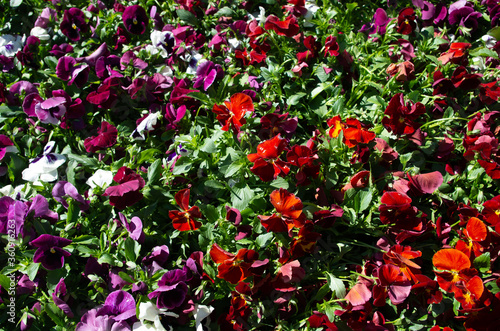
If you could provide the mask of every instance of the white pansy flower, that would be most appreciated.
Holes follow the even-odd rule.
[[[98,169],[91,177],[90,176],[86,182],[87,186],[88,185],[93,189],[97,187],[104,188],[105,188],[111,184],[113,180],[113,175],[112,171],[102,170],[103,169]]]
[[[66,162],[66,157],[60,154],[51,153],[51,152],[55,145],[55,142],[51,141],[47,143],[44,149],[43,155],[32,160],[31,159],[29,167],[22,171],[22,176],[23,180],[32,182],[36,185],[41,185],[41,182],[52,182],[58,180],[58,172],[57,168]]]
[[[30,31],[30,35],[38,38],[41,40],[45,41],[50,39],[51,38],[47,30],[41,27],[35,27]]]
[[[233,50],[233,51],[239,48],[241,44],[241,42],[236,38],[230,38],[227,40],[231,50]]]
[[[150,54],[154,55],[159,53],[163,58],[167,58],[171,55],[173,51],[173,47],[175,46],[175,38],[172,32],[168,31],[162,31],[154,30],[150,35],[150,37],[152,44],[146,46],[146,50],[151,53]]]
[[[263,7],[259,6],[259,14],[253,13],[255,14],[248,14],[249,19],[248,22],[253,21],[254,19],[258,21],[260,26],[264,24],[267,17],[265,11],[265,10]]]
[[[305,21],[304,24],[305,27],[312,27],[314,26],[310,21],[313,17],[316,12],[319,8],[316,4],[316,2],[314,1],[306,1],[305,6],[305,7],[307,10],[306,14],[304,16]]]
[[[194,310],[193,312],[196,324],[196,331],[203,331],[203,325],[201,322],[206,318],[212,313],[214,309],[212,306],[208,306],[195,304],[194,306]]]
[[[156,112],[158,113],[151,113],[143,120],[141,122],[133,132],[132,131],[131,137],[136,140],[145,140],[145,136],[144,133],[147,132],[152,131],[157,123],[159,118],[162,116],[160,112]]]
[[[22,49],[23,45],[23,38],[19,36],[5,35],[1,36],[0,37],[0,54],[1,54],[7,57],[11,57],[15,56],[18,51]]]
[[[1,188],[0,189],[0,196],[9,196],[16,199],[24,199],[25,195],[23,189],[24,189],[24,185],[19,185],[14,188],[12,185],[7,185]]]
[[[158,309],[154,303],[148,302],[144,302],[139,305],[139,313],[138,317],[140,321],[133,324],[133,331],[171,331],[173,327],[169,327],[169,329],[166,329],[161,322],[162,316],[170,316],[176,318],[180,316],[172,312],[168,312],[164,309]],[[146,323],[151,322],[153,323]]]

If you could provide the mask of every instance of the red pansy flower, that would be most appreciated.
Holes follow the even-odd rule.
[[[483,204],[484,210],[483,208],[482,214],[484,217],[485,221],[492,225],[493,226],[495,226],[495,230],[500,233],[499,231],[500,229],[500,195],[499,195],[489,200],[484,202]]]
[[[189,203],[190,189],[183,189],[176,193],[175,198],[176,203],[180,207],[182,211],[178,211],[174,210],[169,212],[169,216],[172,220],[173,227],[178,230],[181,231],[197,230],[201,227],[201,223],[195,219],[203,217],[201,213],[198,206],[189,207]]]
[[[291,149],[287,154],[287,161],[291,164],[300,168],[296,174],[297,184],[303,186],[311,184],[311,178],[317,178],[319,174],[320,166],[313,162],[318,159],[318,155],[312,151],[312,149],[307,146],[294,145]]]
[[[488,105],[490,105],[497,101],[500,96],[500,88],[497,84],[496,85],[497,81],[491,81],[493,82],[486,83],[482,83],[480,86],[480,92],[479,97],[481,101],[482,102]]]
[[[450,48],[447,52],[442,53],[438,60],[444,65],[450,62],[456,64],[467,65],[467,49],[471,47],[471,44],[462,42],[458,42],[456,43],[451,43]]]
[[[257,146],[257,153],[247,155],[248,160],[254,164],[250,170],[266,183],[278,177],[278,175],[285,176],[289,173],[290,169],[286,162],[282,161],[279,157],[287,145],[287,141],[278,134],[277,136],[263,142]]]
[[[266,229],[267,231],[278,232],[283,232],[290,231],[293,227],[300,228],[304,225],[305,220],[305,216],[302,211],[303,205],[300,199],[285,189],[282,188],[271,192],[270,199],[277,212],[270,216],[265,216],[259,215],[258,217],[262,224]]]
[[[233,284],[236,284],[255,274],[253,270],[267,264],[268,260],[267,259],[262,261],[258,260],[259,254],[254,250],[249,250],[244,248],[240,249],[236,255],[223,250],[218,244],[214,243],[210,251],[210,256],[215,263],[219,264],[217,277],[225,280]]]
[[[112,146],[116,143],[117,139],[117,128],[105,121],[103,121],[99,130],[98,128],[98,135],[94,137],[85,138],[84,143],[85,149],[90,153],[94,153],[100,150],[103,150]]]
[[[458,292],[462,290],[456,285],[461,286],[463,280],[468,278],[471,263],[469,257],[464,253],[456,249],[451,248],[449,249],[442,249],[435,253],[432,260],[434,267],[439,270],[435,271],[439,285],[444,290],[448,292]]]
[[[298,33],[300,29],[296,17],[293,15],[289,15],[284,21],[280,21],[278,17],[274,15],[269,15],[266,19],[264,27],[267,30],[273,30],[279,35],[283,36],[292,37]]]
[[[339,54],[339,46],[337,42],[337,38],[334,36],[331,35],[327,37],[325,41],[325,51],[324,56],[326,57],[327,55],[334,56],[338,56]]]
[[[246,48],[243,51],[239,50],[235,50],[235,58],[241,60],[243,65],[241,66],[246,67],[250,65],[254,65],[261,62],[265,61],[266,57],[267,57],[265,52],[259,52],[255,50],[251,50],[249,53]]]
[[[277,134],[281,134],[289,138],[291,138],[297,127],[298,123],[298,117],[287,119],[288,113],[283,114],[273,113],[269,113],[262,117],[260,121],[262,126],[260,131],[258,135],[261,139],[268,139],[273,137],[277,135]]]
[[[456,68],[452,74],[451,81],[455,87],[455,88],[459,88],[465,91],[472,90],[478,88],[481,83],[480,77],[483,75],[479,74],[471,74],[467,73],[467,69],[463,66],[459,66],[461,67]]]
[[[410,260],[419,257],[423,254],[419,251],[412,251],[412,246],[393,245],[383,256],[384,261],[386,264],[390,264],[398,266],[408,280],[409,280],[417,284],[418,280],[415,275],[415,272],[419,272],[420,266],[412,261]]]
[[[375,133],[364,129],[361,124],[359,120],[352,118],[348,118],[345,122],[345,127],[343,130],[343,137],[344,135],[343,141],[347,146],[351,148],[356,146],[359,144],[367,144],[375,138]]]
[[[408,134],[413,134],[420,125],[414,121],[418,118],[418,117],[426,112],[425,106],[422,103],[418,102],[412,105],[409,102],[405,105],[402,93],[398,93],[392,97],[384,113],[387,116],[383,118],[382,123],[387,130],[397,135]]]
[[[384,306],[387,296],[391,300],[392,304],[397,305],[403,302],[409,295],[411,291],[411,283],[403,273],[398,266],[390,264],[385,264],[377,269],[378,279],[377,283],[372,289],[374,299],[373,304],[376,306]]]
[[[338,115],[326,121],[328,122],[327,123],[327,124],[330,128],[328,132],[328,133],[331,138],[335,138],[339,136],[340,132],[343,130],[344,126],[342,122],[341,117]]]
[[[315,249],[317,241],[321,238],[321,234],[313,231],[314,229],[314,224],[309,220],[299,231],[297,238],[293,239],[290,245],[290,256],[294,258],[298,258],[310,253],[313,253]]]
[[[110,205],[115,206],[119,209],[123,209],[136,203],[142,199],[143,195],[140,191],[145,185],[144,179],[134,171],[125,166],[121,167],[112,179],[120,185],[107,187],[103,196],[109,196]]]
[[[402,220],[411,219],[416,216],[416,208],[411,205],[412,199],[405,194],[396,192],[385,192],[381,198],[381,204],[379,207],[380,215],[380,219],[383,224],[387,224],[394,223],[398,222]]]
[[[247,112],[251,112],[255,109],[251,98],[249,95],[242,93],[237,93],[232,95],[229,102],[225,100],[224,105],[214,105],[212,111],[217,114],[217,118],[223,126],[222,129],[224,131],[228,131],[230,124],[232,128],[234,133],[237,134],[240,130],[241,126],[247,122],[243,117]]]

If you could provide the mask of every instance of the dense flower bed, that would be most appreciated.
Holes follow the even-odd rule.
[[[500,4],[493,0],[445,2],[427,1],[306,1],[302,0],[230,1],[12,0],[3,4],[0,20],[0,231],[1,235],[0,328],[6,330],[337,330],[497,330],[500,323],[500,195],[499,106]]]

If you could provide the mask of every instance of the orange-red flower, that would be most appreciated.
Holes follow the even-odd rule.
[[[250,162],[254,163],[253,167],[249,169],[262,180],[266,182],[276,179],[278,175],[285,176],[289,173],[290,169],[286,162],[282,161],[279,157],[287,145],[287,140],[283,138],[282,139],[279,134],[273,138],[263,142],[257,146],[257,153],[249,154],[247,157]]]
[[[183,189],[178,192],[175,196],[175,201],[182,211],[169,211],[169,216],[172,220],[173,226],[176,229],[180,231],[196,230],[201,227],[201,222],[197,221],[196,218],[201,218],[202,216],[198,206],[189,207],[189,203],[190,189]]]
[[[384,262],[387,264],[397,265],[409,281],[410,280],[415,283],[419,282],[414,273],[420,269],[421,266],[410,260],[419,257],[423,254],[419,251],[412,251],[412,246],[393,245],[383,256]]]
[[[485,224],[479,219],[475,217],[471,217],[467,222],[466,229],[463,230],[462,234],[464,240],[459,240],[454,248],[461,251],[466,254],[470,258],[477,257],[481,255],[485,250],[484,243],[488,236],[488,230]],[[474,253],[473,257],[470,253]]]
[[[217,114],[217,118],[223,126],[222,129],[224,131],[228,131],[230,125],[236,134],[240,131],[241,126],[246,123],[246,120],[243,118],[246,112],[251,112],[255,109],[251,98],[249,95],[242,93],[237,93],[232,95],[229,102],[225,100],[224,105],[214,105],[212,111]]]
[[[274,191],[270,194],[270,199],[277,212],[270,216],[265,216],[259,215],[258,217],[262,224],[266,229],[267,231],[278,232],[283,232],[290,231],[293,227],[300,228],[305,224],[305,216],[302,211],[303,205],[300,199],[293,194],[282,188],[279,189]]]
[[[463,309],[471,309],[475,307],[483,293],[484,289],[484,285],[481,279],[477,274],[477,270],[472,268],[469,257],[464,253],[456,249],[442,249],[433,255],[433,263],[437,271],[435,271],[439,285],[445,291],[454,293],[455,297],[462,305]]]
[[[258,260],[259,254],[254,250],[249,250],[244,248],[240,249],[236,255],[223,250],[218,244],[214,243],[210,251],[210,256],[215,263],[219,264],[217,277],[225,280],[233,284],[236,284],[255,274],[253,269],[261,267],[267,264],[268,260],[267,259],[262,261]]]
[[[370,131],[363,128],[360,121],[353,118],[349,118],[342,122],[340,116],[337,115],[327,121],[327,125],[332,128],[328,132],[331,138],[337,138],[341,131],[343,132],[343,141],[347,146],[351,148],[356,146],[359,144],[366,144],[375,139],[375,133]]]
[[[450,62],[457,64],[463,64],[463,62],[467,60],[467,50],[472,44],[461,42],[451,43],[449,50],[441,54],[441,56],[437,59],[444,65]]]

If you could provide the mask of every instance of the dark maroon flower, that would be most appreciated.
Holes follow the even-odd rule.
[[[269,113],[262,117],[260,121],[262,126],[260,131],[258,135],[263,140],[271,138],[276,135],[281,134],[287,137],[287,138],[291,138],[297,127],[298,123],[298,117],[287,119],[289,113],[282,114],[276,113]]]
[[[452,73],[451,81],[456,88],[460,88],[466,91],[478,88],[481,83],[480,77],[483,75],[479,74],[471,74],[467,73],[467,69],[462,65],[454,70],[453,75]]]
[[[126,30],[119,26],[117,29],[117,32],[114,34],[112,38],[115,45],[114,49],[116,50],[120,48],[121,48],[122,45],[127,44],[128,44],[130,40],[130,36]]]
[[[409,184],[410,192],[414,194],[414,195],[431,194],[440,187],[443,182],[443,178],[442,174],[438,171],[433,172],[424,174],[413,175],[407,174],[409,180]]]
[[[401,10],[398,16],[398,23],[397,32],[398,32],[404,35],[408,35],[412,33],[416,27],[415,17],[416,19],[415,13],[413,8],[409,7]]]
[[[110,53],[107,47],[107,44],[104,42],[92,53],[86,57],[82,57],[76,58],[76,61],[82,63],[82,62],[87,64],[90,66],[95,66],[96,62],[99,58],[104,56],[105,57],[110,55]]]
[[[100,150],[103,150],[112,146],[116,143],[117,137],[117,128],[105,121],[103,121],[96,137],[90,137],[85,139],[84,145],[88,153],[95,153]]]
[[[85,15],[81,9],[74,7],[64,11],[64,16],[60,26],[61,32],[72,41],[78,41],[81,37],[81,33],[86,33],[88,30],[88,25],[85,20]]]
[[[178,269],[169,271],[163,275],[158,284],[159,287],[154,291],[148,295],[149,299],[157,298],[156,306],[160,309],[164,308],[173,309],[182,305],[187,295],[188,287],[186,283],[188,280],[187,271]]]
[[[144,8],[139,5],[134,5],[126,8],[123,13],[122,18],[124,24],[127,31],[133,34],[137,35],[142,34],[145,32],[149,22],[149,18]]]
[[[64,264],[64,258],[72,254],[66,251],[61,248],[69,245],[72,241],[68,239],[55,236],[47,234],[42,234],[36,239],[31,241],[30,244],[38,248],[35,253],[33,257],[34,264],[40,262],[42,266],[49,270],[61,269]]]
[[[168,260],[169,254],[169,248],[165,245],[157,246],[152,249],[151,253],[142,259],[142,263],[146,266],[150,275],[154,274],[159,270],[164,269],[166,261]]]
[[[8,72],[12,69],[14,68],[14,63],[12,59],[12,58],[7,57],[4,55],[0,55],[0,67],[3,72]],[[2,102],[4,102],[3,100]]]
[[[384,113],[385,115],[389,115],[389,117],[383,117],[382,123],[387,130],[397,135],[408,134],[412,134],[420,125],[414,121],[418,118],[418,117],[426,112],[424,105],[419,102],[412,105],[409,102],[405,105],[402,93],[398,93],[392,97]]]
[[[90,103],[96,105],[100,108],[109,109],[115,105],[118,99],[118,88],[121,87],[120,80],[116,77],[107,77],[99,86],[96,91],[93,91],[88,94],[86,100]]]
[[[339,54],[339,46],[337,42],[337,38],[331,35],[327,37],[325,41],[325,51],[324,56],[326,57],[327,55],[334,56],[338,56]]]
[[[138,174],[125,166],[124,166],[119,169],[117,173],[112,179],[120,185],[108,187],[103,195],[104,196],[109,196],[110,205],[115,206],[119,209],[123,209],[136,203],[142,199],[143,195],[140,191],[145,185],[144,179]]]

